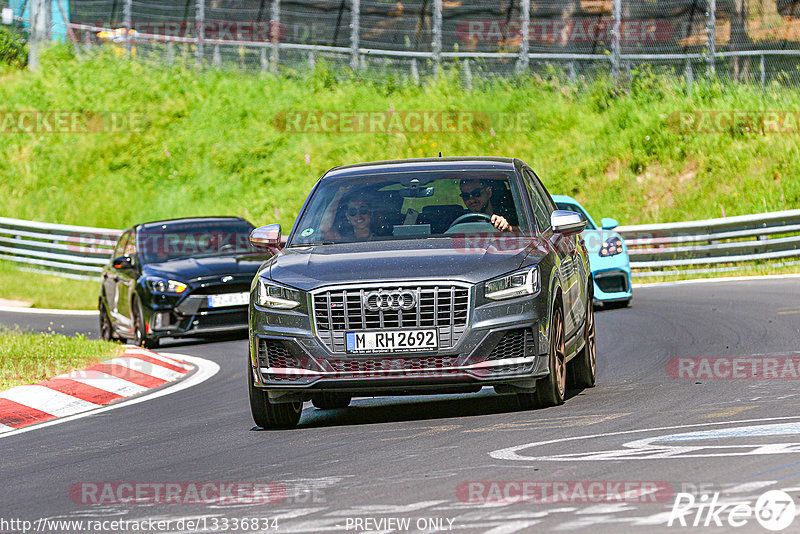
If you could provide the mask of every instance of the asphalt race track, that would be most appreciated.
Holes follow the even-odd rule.
[[[691,493],[698,499],[754,504],[760,495],[775,488],[788,492],[800,508],[800,393],[797,376],[726,379],[721,375],[732,368],[718,366],[716,378],[675,378],[675,358],[749,357],[747,370],[755,359],[773,358],[800,357],[800,279],[781,279],[669,285],[637,289],[632,308],[597,312],[598,386],[590,390],[573,391],[563,407],[519,412],[513,398],[498,396],[486,389],[475,395],[355,399],[349,409],[323,412],[307,404],[297,430],[259,431],[250,418],[245,379],[246,341],[238,340],[215,343],[183,342],[160,349],[215,361],[222,370],[207,381],[171,395],[0,439],[0,519],[38,521],[42,518],[80,520],[171,520],[170,531],[199,531],[175,520],[200,519],[208,532],[233,531],[233,524],[249,517],[266,521],[255,528],[238,528],[238,532],[272,527],[275,532],[449,531],[498,533],[555,531],[616,532],[730,532],[703,517],[692,527],[698,508],[685,518],[687,526],[666,527],[677,492]],[[237,502],[206,504],[106,502],[98,505],[79,490],[99,482],[160,483],[270,483],[286,492],[273,504],[246,497]],[[667,491],[658,497],[593,502],[574,490],[594,482],[651,483]],[[0,323],[67,332],[96,332],[96,318],[0,313]],[[568,498],[519,503],[516,482],[561,483]],[[768,532],[753,516],[736,532]],[[82,532],[77,528],[60,528],[46,522],[51,532]],[[799,518],[784,532],[800,532]],[[0,531],[20,531],[5,525]]]

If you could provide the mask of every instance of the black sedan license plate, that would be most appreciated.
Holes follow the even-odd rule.
[[[405,330],[366,332],[346,332],[346,352],[351,353],[411,352],[422,351],[429,351],[438,349],[438,337],[436,329],[411,329]]]

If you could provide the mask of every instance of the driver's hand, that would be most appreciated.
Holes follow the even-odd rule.
[[[491,222],[498,230],[503,231],[511,231],[512,227],[505,218],[499,215],[495,214],[491,216]]]

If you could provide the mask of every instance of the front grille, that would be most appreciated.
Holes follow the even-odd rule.
[[[526,328],[510,330],[506,332],[487,358],[490,361],[514,358],[520,358],[533,355],[534,343],[533,336],[531,330]]]
[[[194,295],[211,295],[231,293],[250,292],[250,282],[233,282],[225,283],[209,283],[203,287],[199,287],[192,289],[191,294]]]
[[[389,358],[328,359],[327,363],[333,368],[339,378],[357,377],[372,374],[388,376],[399,376],[418,375],[429,376],[433,373],[438,376],[456,375],[460,372],[456,369],[447,369],[455,365],[456,357],[440,356],[431,356],[429,357]]]
[[[231,307],[231,311],[227,311],[216,313],[209,313],[205,315],[197,315],[192,325],[195,328],[237,327],[247,327],[248,323],[248,313],[246,308],[238,307]]]
[[[622,273],[618,274],[598,276],[595,281],[600,289],[604,292],[609,293],[624,292],[628,290],[627,283],[627,277]]]
[[[345,353],[345,332],[378,329],[424,328],[436,328],[439,333],[439,349],[450,348],[456,344],[466,328],[469,314],[469,288],[449,284],[421,285],[357,287],[317,292],[313,296],[313,311],[316,329],[319,339],[334,353]],[[415,296],[415,305],[408,310],[369,311],[364,305],[365,294],[378,290],[385,292],[399,291],[411,291]]]

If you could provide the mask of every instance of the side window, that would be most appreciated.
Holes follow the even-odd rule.
[[[531,172],[532,177],[534,183],[539,190],[546,207],[548,208],[548,215],[551,215],[557,208],[551,197],[549,193],[537,176]]]
[[[127,243],[128,239],[130,235],[130,231],[123,234],[119,239],[114,250],[112,257],[115,258],[123,255],[123,252]]]
[[[135,230],[129,234],[130,236],[124,250],[124,256],[132,256],[136,255],[136,236]]]
[[[536,186],[536,179],[529,170],[525,169],[524,174],[526,187],[527,187],[538,230],[543,231],[550,227],[550,214],[540,192]]]

